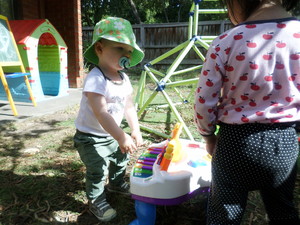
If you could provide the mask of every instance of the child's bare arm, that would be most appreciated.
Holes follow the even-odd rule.
[[[128,152],[130,153],[136,150],[136,146],[133,141],[131,137],[122,130],[115,122],[113,118],[107,111],[107,106],[106,102],[105,97],[101,95],[96,93],[88,92],[87,95],[90,104],[95,115],[97,119],[101,125],[114,139],[118,141],[119,145],[120,148],[123,153]]]
[[[125,110],[125,117],[128,123],[131,130],[131,136],[135,141],[137,146],[141,146],[143,143],[142,135],[141,134],[138,119],[137,114],[133,101],[132,96],[130,96],[127,100]]]

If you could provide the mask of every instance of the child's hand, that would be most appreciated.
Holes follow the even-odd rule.
[[[208,153],[209,154],[212,156],[214,153],[216,148],[216,144],[212,143],[211,144],[207,143],[206,144],[206,150]]]
[[[133,153],[136,149],[137,151],[137,147],[133,140],[128,134],[124,133],[124,136],[118,140],[117,140],[122,153],[124,154],[127,153]]]
[[[206,143],[206,151],[211,155],[213,155],[215,151],[217,142],[217,136],[215,135],[210,135],[212,136],[204,137],[203,137]]]
[[[134,131],[132,131],[131,136],[132,138],[135,142],[137,147],[142,146],[143,144],[143,139],[140,131],[138,130]]]

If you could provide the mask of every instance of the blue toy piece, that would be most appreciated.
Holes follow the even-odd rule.
[[[152,204],[151,204],[137,200],[135,200],[135,209],[137,217],[137,219],[136,219],[129,224],[130,225],[155,225],[156,215],[156,205]]]

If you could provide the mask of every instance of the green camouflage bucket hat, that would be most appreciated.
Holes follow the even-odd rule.
[[[144,56],[144,53],[139,47],[136,43],[136,39],[130,22],[122,18],[112,17],[107,17],[109,18],[103,19],[96,24],[94,30],[93,35],[93,39],[92,43],[84,53],[84,57],[90,62],[97,65],[99,61],[94,49],[94,44],[102,38],[113,41],[129,45],[134,48],[133,52],[131,56],[130,63],[128,67],[132,67],[136,65],[141,62]]]

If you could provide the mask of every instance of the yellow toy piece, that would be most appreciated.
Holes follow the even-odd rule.
[[[169,166],[171,162],[178,162],[184,158],[186,153],[182,150],[182,145],[179,139],[180,134],[182,130],[183,125],[180,123],[176,123],[176,124],[172,132],[172,135],[170,141],[169,141],[165,150],[165,152],[162,157],[162,160],[160,164],[161,170],[166,171],[167,171]]]
[[[174,128],[172,132],[172,137],[168,144],[173,146],[173,153],[172,162],[177,162],[181,160],[184,156],[185,155],[183,149],[182,151],[182,146],[180,141],[179,138],[180,135],[182,130],[183,125],[181,123],[177,123]]]
[[[203,159],[209,162],[211,162],[212,158],[213,157],[209,154],[208,154],[204,156]]]

